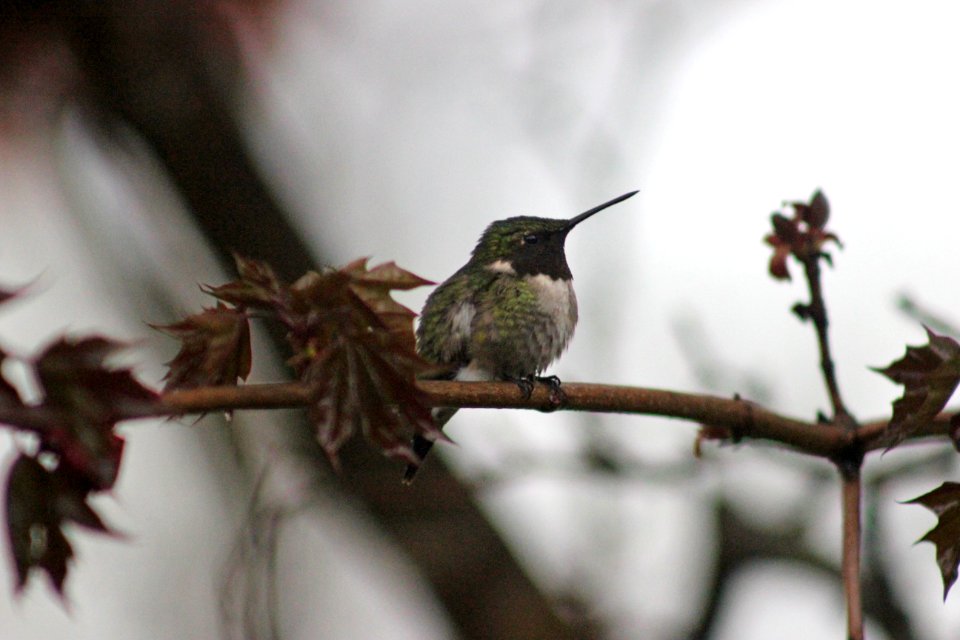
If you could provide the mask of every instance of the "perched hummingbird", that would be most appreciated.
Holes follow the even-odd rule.
[[[417,350],[425,360],[450,367],[444,378],[465,381],[506,380],[516,382],[527,397],[532,391],[534,381],[540,379],[559,391],[559,379],[536,377],[563,352],[572,337],[578,318],[577,302],[564,250],[565,238],[574,227],[596,213],[636,195],[634,190],[567,220],[522,216],[495,221],[485,230],[465,265],[433,291],[422,310],[417,333]],[[413,449],[421,464],[434,442],[419,435],[414,438]],[[452,408],[433,409],[433,416],[440,429],[457,411]],[[419,464],[408,464],[403,480],[410,484],[419,468]]]

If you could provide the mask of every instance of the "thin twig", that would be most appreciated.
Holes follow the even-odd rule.
[[[841,573],[847,610],[848,640],[863,640],[863,611],[861,593],[861,505],[862,490],[860,475],[865,450],[862,442],[857,438],[858,424],[844,404],[837,379],[829,341],[827,312],[821,282],[820,260],[826,257],[818,248],[811,248],[800,257],[804,268],[811,300],[807,306],[798,308],[802,316],[812,321],[816,330],[822,374],[830,399],[833,410],[833,419],[830,425],[856,437],[848,447],[833,458],[842,479],[842,548]]]
[[[842,566],[841,573],[847,610],[848,640],[863,640],[863,616],[861,592],[861,492],[860,471],[863,459],[863,444],[856,439],[849,447],[834,459],[842,478]],[[806,316],[814,323],[819,348],[821,369],[833,410],[833,425],[840,426],[847,434],[857,434],[858,423],[845,407],[837,380],[829,342],[827,313],[821,283],[820,260],[822,256],[819,251],[809,251],[802,260],[810,294],[810,302],[805,308]]]
[[[822,256],[818,253],[812,252],[802,259],[810,294],[810,302],[805,308],[808,317],[814,323],[819,347],[821,369],[830,399],[834,415],[834,422],[849,430],[856,429],[856,424],[851,415],[845,407],[836,377],[835,367],[831,354],[828,332],[828,318],[822,290],[819,263]]]

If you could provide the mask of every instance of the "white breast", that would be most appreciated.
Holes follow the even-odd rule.
[[[541,307],[548,317],[556,319],[556,323],[553,348],[553,358],[557,357],[566,347],[573,335],[578,317],[577,301],[571,280],[555,279],[543,274],[528,277],[528,281],[537,293]]]

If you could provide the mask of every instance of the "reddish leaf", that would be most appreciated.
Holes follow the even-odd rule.
[[[937,561],[944,584],[944,600],[957,578],[960,559],[960,483],[945,482],[935,490],[909,501],[908,504],[921,504],[933,512],[938,518],[938,524],[919,540],[934,543],[936,549]]]
[[[32,457],[21,454],[11,468],[6,489],[6,510],[9,540],[17,575],[16,588],[18,592],[24,587],[32,569],[37,568],[47,573],[58,593],[62,595],[69,562],[73,556],[72,548],[63,531],[65,522],[73,522],[93,530],[108,532],[107,527],[87,502],[90,489],[83,479],[72,475],[69,470],[59,467],[52,471]]]
[[[251,368],[251,348],[248,316],[246,312],[219,304],[216,308],[208,308],[177,323],[153,327],[181,340],[181,350],[168,364],[169,370],[165,377],[166,389],[189,388],[213,385],[235,385],[238,379],[246,380]]]
[[[250,307],[262,309],[273,309],[278,305],[285,295],[285,289],[271,267],[263,262],[245,258],[235,254],[234,256],[239,276],[239,280],[217,287],[204,287],[205,292],[223,301],[242,307]]]
[[[293,354],[289,361],[299,377],[317,387],[317,401],[308,412],[317,429],[318,440],[335,466],[340,447],[359,430],[388,455],[414,459],[408,445],[414,432],[440,437],[433,424],[427,399],[416,386],[416,376],[435,369],[416,354],[413,327],[414,313],[390,297],[393,290],[405,290],[430,283],[390,262],[368,269],[366,259],[356,260],[341,268],[307,273],[291,285],[282,284],[267,264],[237,257],[238,280],[223,286],[205,289],[209,294],[240,309],[221,305],[173,325],[158,328],[183,340],[183,348],[170,364],[167,388],[235,383],[237,377],[246,378],[250,365],[246,306],[270,313],[285,326]]]
[[[960,383],[960,344],[950,337],[938,335],[926,326],[929,344],[921,347],[907,347],[905,355],[887,367],[876,371],[905,387],[903,396],[893,403],[893,414],[888,430],[892,441],[891,448],[930,422],[944,407]]]
[[[311,411],[311,417],[318,428],[318,439],[335,466],[339,448],[358,430],[387,454],[412,463],[418,460],[409,447],[412,433],[430,434],[435,437],[441,437],[434,426],[426,398],[402,372],[403,365],[391,360],[391,356],[362,341],[343,341],[311,361],[301,379],[318,385],[320,399]]]
[[[135,415],[149,408],[157,398],[156,393],[143,386],[133,375],[129,368],[110,366],[108,359],[127,345],[102,337],[88,337],[80,339],[61,338],[48,347],[35,361],[36,372],[43,389],[46,404],[69,409],[77,409],[87,414],[115,421],[130,415]]]
[[[117,477],[122,451],[122,440],[113,433],[114,423],[131,415],[138,415],[151,408],[157,397],[155,393],[141,385],[127,368],[112,367],[107,361],[112,354],[122,348],[122,344],[100,337],[77,339],[62,338],[51,345],[36,360],[34,365],[44,396],[40,409],[52,416],[46,427],[39,431],[42,450],[58,454],[60,467],[83,476],[96,490],[112,487]]]
[[[823,229],[829,218],[830,210],[829,203],[821,190],[817,190],[813,195],[809,203],[795,202],[791,204],[797,213],[800,219],[812,228],[819,229]]]
[[[302,379],[317,386],[318,402],[309,413],[318,429],[318,438],[333,464],[337,465],[337,451],[358,429],[388,455],[409,460],[415,459],[408,443],[413,433],[436,434],[426,397],[415,385],[416,375],[433,369],[416,354],[413,333],[414,313],[391,298],[391,290],[418,287],[426,281],[389,263],[367,270],[365,260],[357,260],[338,270],[308,273],[291,286],[288,324],[291,342],[296,354],[290,361]]]
[[[829,240],[841,245],[837,236],[824,230],[830,211],[829,204],[824,194],[819,190],[814,193],[809,203],[799,202],[787,203],[793,210],[793,216],[789,218],[779,213],[774,213],[771,217],[773,233],[767,235],[764,240],[775,250],[769,264],[769,272],[774,279],[789,280],[788,259],[791,255],[801,261],[812,259],[823,259],[830,263],[830,256],[823,252],[823,247]]]
[[[788,218],[779,213],[775,213],[771,215],[771,222],[774,229],[774,237],[780,242],[789,245],[797,241],[801,235],[797,220]]]
[[[367,258],[355,260],[355,261],[343,267],[340,271],[348,273],[353,277],[355,287],[364,286],[377,288],[385,292],[389,290],[409,290],[422,286],[436,284],[432,282],[401,268],[392,261],[378,265],[368,271],[366,267]]]
[[[783,245],[775,247],[774,253],[770,260],[768,268],[769,272],[774,279],[785,280],[792,279],[788,267],[787,261],[791,253],[789,246]]]
[[[352,263],[342,270],[350,269],[351,278],[350,289],[380,320],[388,330],[408,337],[413,341],[413,319],[417,316],[413,311],[395,301],[390,295],[390,290],[406,290],[434,283],[402,269],[392,262],[381,264],[368,271],[365,270],[365,260]]]

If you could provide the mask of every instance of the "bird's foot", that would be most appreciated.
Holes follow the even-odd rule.
[[[523,399],[528,400],[531,396],[537,379],[533,374],[524,376],[509,378],[508,380],[516,384],[520,389]]]
[[[519,387],[524,400],[528,400],[532,395],[536,383],[541,383],[549,386],[549,400],[551,405],[555,408],[560,406],[566,402],[566,395],[562,388],[560,379],[556,376],[538,376],[531,374],[529,375],[508,379]]]
[[[558,407],[566,401],[566,395],[561,386],[561,380],[555,375],[550,376],[536,377],[536,381],[546,384],[550,390],[549,401],[554,407]]]

